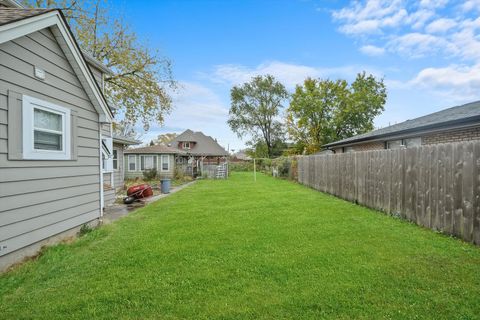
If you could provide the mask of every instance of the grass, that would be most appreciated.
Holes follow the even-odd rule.
[[[90,232],[72,244],[62,244],[48,249],[38,258],[0,277],[0,319],[166,319],[184,318],[201,319],[305,319],[309,318],[420,319],[472,319],[480,317],[480,249],[468,244],[289,182],[260,175],[254,184],[249,173],[236,173],[228,181],[201,181],[182,191],[146,207],[115,223]]]

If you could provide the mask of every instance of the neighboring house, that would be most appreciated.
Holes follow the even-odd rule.
[[[206,175],[212,176],[217,166],[227,163],[228,157],[228,152],[223,147],[219,145],[217,141],[211,137],[205,135],[201,132],[195,132],[188,129],[174,139],[168,145],[184,153],[177,156],[176,164],[180,167],[182,167],[185,172],[190,175],[195,176],[201,175],[203,170]]]
[[[173,178],[175,167],[175,155],[183,153],[180,151],[171,147],[163,145],[156,145],[151,146],[125,150],[124,157],[125,166],[124,164],[125,179],[142,178],[143,176],[143,172],[154,169],[157,170],[158,177],[167,178]]]
[[[126,168],[124,160],[124,153],[127,146],[136,145],[142,143],[134,139],[123,136],[117,134],[113,134],[113,156],[112,160],[113,174],[113,185],[116,191],[124,187],[125,169]]]
[[[113,134],[112,138],[104,138],[104,152],[102,153],[103,165],[103,172],[104,206],[112,205],[116,199],[117,192],[122,190],[124,186],[124,178],[125,174],[124,165],[124,150],[129,146],[141,143],[141,142],[119,135]]]
[[[103,95],[103,76],[107,69],[82,53],[61,11],[54,9],[23,9],[14,1],[0,0],[0,199],[0,270],[26,256],[35,253],[42,245],[74,234],[81,225],[97,221],[103,215],[104,199],[104,178],[111,174],[108,169],[113,165],[112,114]]]
[[[337,153],[372,150],[417,147],[417,146],[453,142],[475,140],[480,139],[480,101],[450,108],[414,119],[359,135],[324,145],[323,147]]]
[[[230,156],[230,161],[233,162],[245,162],[250,161],[253,159],[249,156],[248,156],[244,150],[241,150],[235,153]]]

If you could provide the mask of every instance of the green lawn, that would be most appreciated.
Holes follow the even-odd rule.
[[[201,181],[182,191],[138,211],[128,217],[89,233],[72,244],[59,245],[49,249],[38,259],[0,277],[0,319],[48,319],[172,319],[176,318],[207,319],[291,319],[314,318],[471,319],[480,317],[480,249],[462,242],[289,182],[262,176],[254,183],[249,173],[236,173],[227,181]]]

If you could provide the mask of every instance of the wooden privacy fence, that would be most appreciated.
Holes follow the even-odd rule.
[[[480,245],[480,141],[425,146],[413,148],[346,153],[340,154],[298,157],[298,181],[303,184],[338,197],[409,220],[426,227],[459,237],[469,242]]]

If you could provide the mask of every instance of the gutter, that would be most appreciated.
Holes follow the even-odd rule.
[[[474,127],[480,125],[480,116],[476,116],[465,119],[454,120],[446,122],[429,125],[421,127],[412,128],[389,133],[380,134],[358,139],[353,139],[349,141],[341,142],[341,141],[323,145],[322,148],[329,149],[333,147],[341,147],[355,145],[360,143],[381,141],[394,139],[399,138],[404,138],[427,134],[430,133],[435,133],[443,131],[447,131]]]

